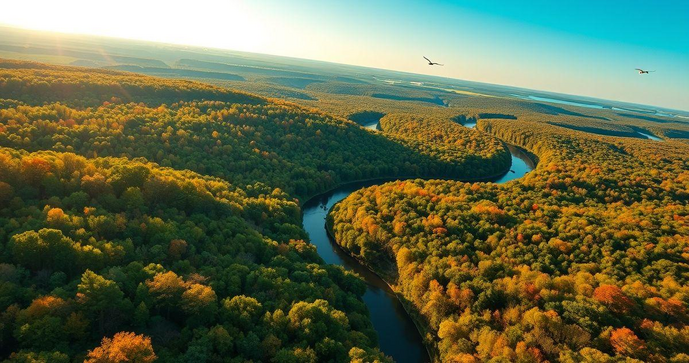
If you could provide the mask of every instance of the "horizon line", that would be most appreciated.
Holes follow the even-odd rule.
[[[353,67],[390,72],[395,72],[407,75],[432,77],[447,80],[458,81],[478,84],[492,86],[516,88],[521,90],[550,93],[563,96],[587,98],[602,101],[622,103],[637,106],[650,107],[659,110],[663,110],[689,113],[689,108],[685,109],[679,109],[662,106],[640,103],[616,99],[610,99],[584,95],[567,93],[543,89],[528,88],[517,85],[494,83],[457,78],[446,76],[442,76],[405,71],[355,64],[309,58],[303,58],[278,54],[253,52],[235,49],[212,46],[207,46],[182,43],[167,42],[156,40],[120,37],[116,36],[63,31],[58,31],[26,27],[0,22],[0,28],[8,28],[17,30],[30,31],[42,33],[49,33],[58,35],[77,36],[124,41],[130,41],[151,44],[214,50],[218,51],[244,53],[250,55],[269,56],[304,61],[319,62],[334,65]],[[145,59],[155,59],[153,58],[142,58]],[[229,62],[224,64],[232,65]]]

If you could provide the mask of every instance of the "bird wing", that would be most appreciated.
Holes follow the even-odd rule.
[[[636,70],[640,71],[644,71],[642,69],[636,68]]]
[[[650,72],[655,72],[655,70],[651,70],[653,71],[647,71]]]
[[[427,61],[432,63],[432,61],[426,57],[424,55],[423,58],[427,60]]]

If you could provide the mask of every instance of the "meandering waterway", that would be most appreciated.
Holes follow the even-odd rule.
[[[303,227],[309,235],[311,243],[315,245],[320,256],[324,259],[326,263],[340,265],[359,274],[367,284],[367,289],[363,297],[363,302],[367,305],[373,325],[378,334],[380,348],[385,354],[390,356],[397,362],[426,362],[430,360],[418,330],[398,299],[385,281],[343,251],[335,242],[330,239],[326,229],[326,218],[333,205],[347,197],[353,192],[362,188],[398,179],[382,179],[370,181],[344,184],[338,188],[312,198],[303,205]],[[514,146],[508,145],[512,158],[512,164],[510,170],[502,176],[492,181],[496,183],[502,183],[519,178],[535,168],[534,163],[525,152]],[[364,126],[373,129],[377,128],[377,123]]]

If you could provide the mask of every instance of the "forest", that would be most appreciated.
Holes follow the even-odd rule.
[[[409,73],[225,50],[1,28],[0,33],[0,360],[11,362],[389,362],[379,343],[391,339],[374,329],[376,311],[364,297],[370,290],[364,276],[325,262],[302,226],[305,202],[349,182],[382,183],[355,192],[334,206],[326,225],[332,237],[349,254],[387,281],[416,324],[433,362],[689,362],[689,112]],[[519,179],[501,185],[485,182],[511,170],[509,143],[525,149],[538,161],[536,169]]]
[[[300,226],[300,204],[309,197],[347,181],[394,176],[483,178],[506,170],[504,146],[493,136],[457,129],[451,135],[454,145],[442,145],[398,131],[390,134],[366,130],[351,121],[310,108],[191,81],[169,80],[123,72],[0,60],[0,357],[15,362],[117,361],[122,355],[140,361],[263,361],[286,362],[345,361],[389,361],[377,347],[378,338],[361,297],[365,289],[364,282],[350,271],[323,263]]]
[[[457,148],[440,147],[433,143],[373,133],[314,109],[306,109],[283,101],[266,99],[199,83],[168,80],[101,70],[75,71],[71,68],[3,60],[9,67],[0,71],[0,97],[4,97],[0,117],[4,132],[0,134],[0,146],[36,151],[51,150],[90,156],[143,157],[162,166],[191,170],[223,178],[239,186],[263,183],[278,188],[303,199],[345,181],[402,175],[409,176],[443,176],[460,178],[478,178],[505,170],[506,150],[484,149],[482,143],[491,143],[491,137],[467,132],[461,137],[479,140],[466,143],[461,155],[457,155]],[[146,94],[145,101],[134,103],[129,99],[138,94]],[[425,152],[419,154],[418,147],[423,147]]]
[[[332,234],[347,251],[389,281],[423,328],[426,342],[438,361],[609,361],[622,360],[689,362],[688,218],[689,162],[688,125],[668,118],[602,110],[581,111],[575,108],[436,89],[414,90],[390,86],[372,86],[352,78],[303,75],[246,82],[236,91],[239,81],[195,81],[160,78],[108,69],[84,68],[0,59],[0,359],[15,362],[66,362],[157,361],[387,362],[362,297],[367,287],[359,276],[341,267],[325,264],[301,227],[301,205],[311,197],[351,181],[397,178],[408,179],[359,190],[336,206],[328,219]],[[539,167],[518,181],[502,185],[482,183],[510,169],[509,142],[538,156]],[[379,120],[379,131],[364,129],[357,124]],[[654,134],[664,141],[645,141],[639,132]],[[477,121],[476,131],[462,126],[468,121]]]
[[[524,117],[517,123],[508,119],[479,119],[478,129],[533,152],[540,159],[537,169],[520,180],[501,185],[420,179],[392,182],[359,190],[335,206],[329,216],[329,225],[337,243],[391,283],[426,330],[425,338],[439,361],[600,362],[628,361],[689,362],[689,187],[689,145],[679,140],[651,141],[634,138],[601,136],[529,120]]]
[[[231,355],[236,361],[273,359],[280,361],[335,359],[364,355],[381,356],[375,349],[376,336],[366,319],[366,309],[357,297],[362,287],[357,278],[341,270],[321,264],[315,250],[300,240],[291,239],[280,244],[269,236],[286,239],[290,235],[298,235],[290,221],[298,211],[296,204],[278,192],[250,195],[218,179],[119,158],[86,158],[70,153],[17,151],[5,149],[0,153],[0,183],[2,256],[1,335],[3,354],[11,361],[105,361],[119,349],[134,349],[144,360],[215,360]],[[273,230],[259,233],[253,221],[266,218]]]

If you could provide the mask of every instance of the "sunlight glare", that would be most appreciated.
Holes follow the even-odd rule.
[[[20,2],[6,2],[0,15],[0,23],[26,28],[80,34],[89,34],[143,40],[150,40],[176,44],[193,44],[201,46],[236,49],[246,51],[258,51],[265,48],[271,41],[268,32],[274,27],[275,21],[266,19],[255,11],[242,0],[217,1],[199,0],[193,2],[193,6],[188,2],[149,0],[143,1],[123,0],[116,3],[99,1],[79,0],[53,1],[25,0]],[[41,11],[27,11],[27,9],[41,9]]]

